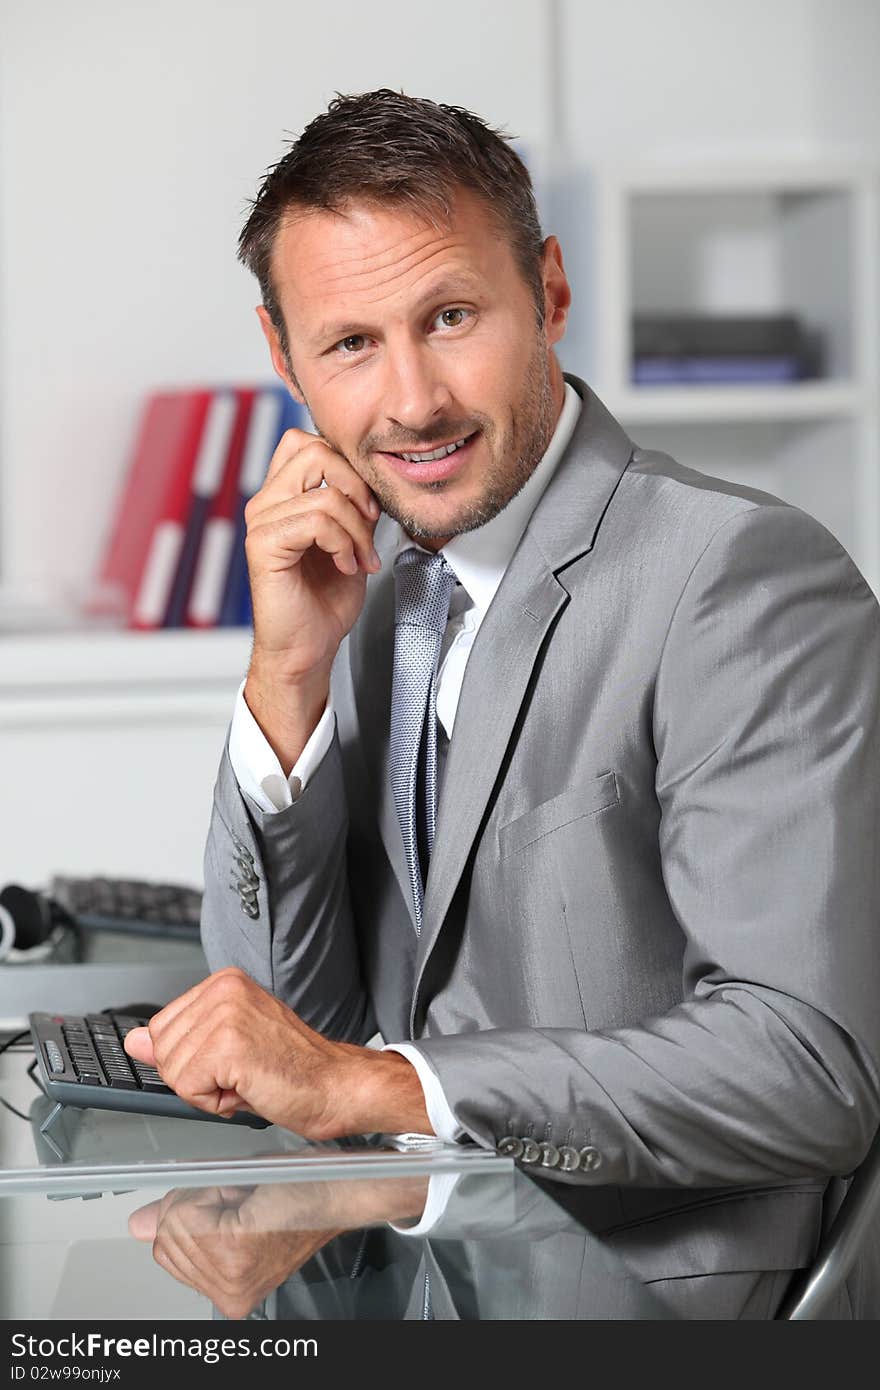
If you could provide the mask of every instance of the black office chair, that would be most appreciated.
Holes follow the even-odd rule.
[[[864,1240],[874,1222],[880,1220],[880,1131],[878,1131],[866,1156],[859,1166],[827,1231],[821,1240],[812,1266],[796,1276],[776,1315],[777,1319],[805,1320],[819,1318],[826,1310],[853,1267]]]

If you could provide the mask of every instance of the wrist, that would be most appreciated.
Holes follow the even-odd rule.
[[[335,1138],[345,1135],[384,1133],[434,1133],[426,1110],[424,1093],[416,1070],[402,1054],[338,1043],[340,1051],[338,1069],[333,1085],[336,1102],[331,1129],[324,1137]]]
[[[275,753],[287,777],[297,761],[320,720],[327,705],[330,688],[329,673],[311,673],[306,677],[287,679],[267,675],[252,662],[243,691],[245,703]]]
[[[318,701],[325,703],[329,691],[332,662],[302,671],[292,670],[280,663],[266,658],[255,648],[252,654],[246,679],[245,692],[264,703],[285,711],[296,711],[313,706]]]

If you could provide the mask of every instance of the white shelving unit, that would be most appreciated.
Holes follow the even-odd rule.
[[[186,720],[196,722],[230,717],[232,697],[247,667],[251,644],[250,630],[236,628],[205,631],[183,630],[144,632],[106,630],[17,636],[0,641],[0,733],[65,723],[70,729],[147,721],[158,724]]]
[[[596,180],[596,390],[640,444],[665,450],[695,468],[770,491],[812,513],[840,538],[875,591],[880,594],[880,316],[878,170],[869,166],[816,161],[786,164],[641,166],[602,172]],[[797,313],[822,335],[825,352],[822,378],[779,386],[635,386],[631,380],[631,322],[635,313]]]
[[[8,636],[0,639],[0,754],[4,783],[0,853],[0,885],[13,881],[32,887],[45,886],[53,874],[139,876],[200,886],[212,790],[237,687],[248,665],[250,631],[235,629],[226,631],[141,633],[101,631]]]

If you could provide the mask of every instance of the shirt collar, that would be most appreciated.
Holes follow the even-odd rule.
[[[523,487],[501,512],[482,526],[452,538],[441,550],[481,616],[485,615],[521,539],[533,511],[550,481],[571,438],[581,409],[581,400],[571,384],[566,382],[562,411],[546,451]],[[424,549],[398,525],[398,535],[393,558],[407,548]]]

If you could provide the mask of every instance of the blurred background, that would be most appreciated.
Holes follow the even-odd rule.
[[[246,624],[132,624],[131,615],[88,606],[126,499],[148,399],[157,394],[269,388],[274,379],[256,316],[257,285],[235,260],[236,238],[263,173],[335,94],[387,86],[471,109],[513,135],[534,176],[546,232],[559,235],[576,300],[561,363],[587,379],[640,444],[661,448],[700,470],[765,488],[810,511],[841,539],[876,592],[880,586],[880,427],[878,423],[878,170],[880,166],[880,7],[875,0],[614,0],[446,0],[442,7],[396,0],[309,5],[296,0],[155,0],[120,5],[112,0],[5,0],[0,23],[0,735],[3,781],[0,878],[38,885],[54,874],[120,873],[199,884],[212,784],[250,643]]]

